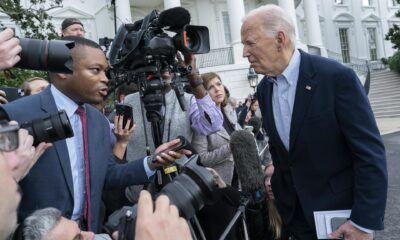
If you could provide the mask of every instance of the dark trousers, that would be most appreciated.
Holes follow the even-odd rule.
[[[295,212],[291,221],[286,225],[284,225],[284,229],[286,229],[289,234],[291,240],[317,240],[316,229],[315,231],[315,226],[310,226],[306,220],[304,216],[304,214],[302,208],[301,208],[299,200],[297,199],[296,207]]]

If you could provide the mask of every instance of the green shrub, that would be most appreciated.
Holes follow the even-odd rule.
[[[389,57],[388,61],[389,63],[389,68],[393,71],[400,73],[400,51],[397,51],[393,56]]]

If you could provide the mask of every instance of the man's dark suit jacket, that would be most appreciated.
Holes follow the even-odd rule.
[[[91,230],[95,232],[100,232],[100,213],[101,199],[103,187],[112,186],[126,186],[136,184],[143,184],[149,181],[146,175],[143,165],[143,161],[132,161],[127,164],[117,164],[113,155],[110,140],[110,135],[109,124],[104,116],[98,110],[85,103],[87,122],[91,185]],[[45,151],[26,177],[20,183],[23,194],[21,203],[18,213],[20,222],[35,210],[50,207],[54,207],[60,210],[65,217],[71,218],[74,204],[73,195],[73,187],[71,167],[66,142],[64,139],[53,143],[53,146]],[[22,98],[3,106],[11,119],[22,123],[37,118],[42,118],[58,111],[49,87],[38,94]]]
[[[352,70],[334,61],[300,51],[301,55],[300,69],[291,123],[289,151],[285,148],[277,131],[273,115],[272,102],[272,94],[273,84],[265,78],[258,84],[257,93],[263,118],[263,124],[269,137],[270,149],[275,169],[272,179],[272,187],[283,220],[287,225],[292,218],[295,210],[297,197],[307,220],[310,226],[314,228],[313,211],[352,209],[351,220],[362,227],[374,230],[383,229],[383,224],[387,193],[387,173],[385,151],[368,99],[358,78]]]

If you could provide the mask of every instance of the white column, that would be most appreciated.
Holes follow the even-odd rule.
[[[245,15],[245,11],[244,2],[243,0],[227,0],[227,5],[229,16],[229,21],[231,34],[231,38],[232,40],[231,45],[233,48],[234,63],[244,62],[247,60],[246,59],[242,57],[243,51],[243,46],[241,43],[241,33],[242,19],[243,19]]]
[[[303,0],[304,12],[305,19],[307,31],[307,44],[312,46],[315,47],[319,48],[321,56],[322,55],[327,57],[327,53],[325,48],[323,45],[319,15],[317,8],[317,2],[314,0]],[[312,53],[311,49],[309,49],[311,54]]]
[[[294,0],[278,0],[278,2],[279,6],[285,10],[292,18],[294,24],[296,37],[296,44],[297,48],[299,48],[303,50],[308,51],[307,46],[303,43],[300,41],[297,24],[297,19],[296,15],[295,8]]]
[[[121,24],[126,23],[132,23],[131,11],[130,2],[129,0],[115,0],[116,15],[117,21],[117,30]]]
[[[164,10],[167,9],[174,8],[172,7],[177,7],[181,6],[181,1],[179,0],[164,0]]]

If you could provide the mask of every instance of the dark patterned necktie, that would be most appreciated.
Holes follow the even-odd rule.
[[[85,194],[83,214],[83,220],[85,224],[88,231],[91,231],[90,223],[91,219],[91,212],[90,208],[91,204],[90,193],[90,172],[88,151],[87,134],[87,128],[85,110],[82,106],[79,106],[76,112],[79,115],[82,127],[82,139],[84,151],[84,163],[85,185]]]

